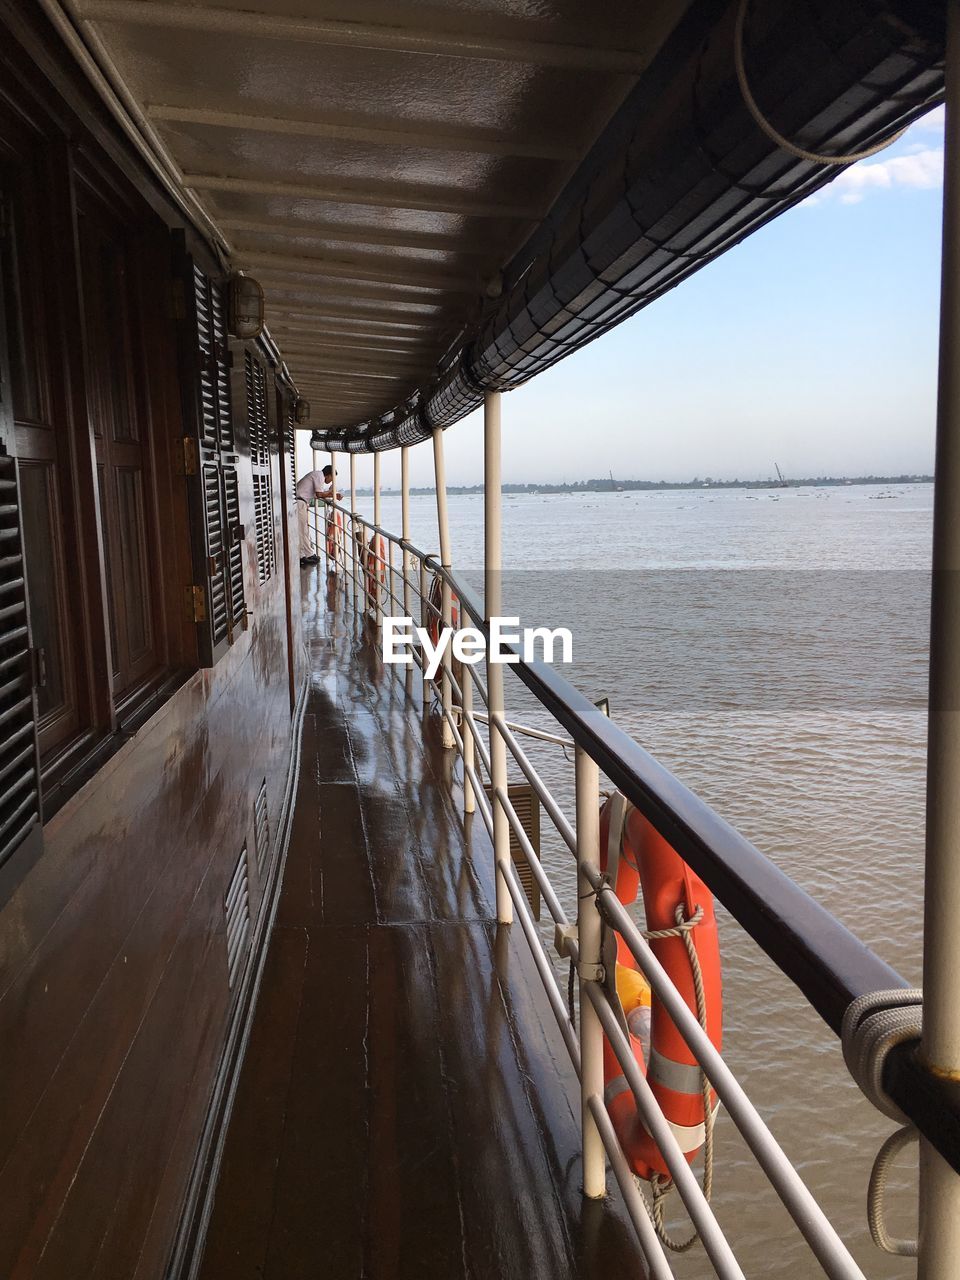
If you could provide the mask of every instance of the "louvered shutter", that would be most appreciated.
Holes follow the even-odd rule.
[[[231,358],[227,333],[225,288],[209,276],[186,253],[180,252],[177,273],[182,286],[181,357],[184,369],[186,443],[184,468],[190,488],[194,557],[194,582],[190,588],[193,616],[198,623],[201,665],[212,666],[246,626],[243,562],[244,531],[240,518],[236,447],[231,402]]]
[[[295,494],[297,480],[296,469],[296,423],[295,402],[288,397],[284,402],[286,421],[285,439],[291,483],[291,495]]]
[[[268,401],[268,376],[264,363],[248,347],[245,352],[244,384],[253,487],[257,561],[259,582],[263,584],[274,574],[276,563],[272,493],[272,479]]]
[[[3,274],[0,270],[0,869],[17,853],[27,866],[42,844],[42,820],[34,679],[21,525],[21,514],[11,387],[4,326]]]

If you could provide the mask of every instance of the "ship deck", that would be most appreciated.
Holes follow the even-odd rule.
[[[586,1277],[644,1273],[621,1202],[588,1202],[581,1195],[577,1084],[519,928],[497,929],[493,907],[492,851],[479,818],[462,819],[459,788],[450,781],[452,756],[422,730],[421,710],[392,671],[381,670],[373,641],[342,607],[334,610],[315,569],[307,594],[306,637],[313,664],[293,827],[276,917],[225,1145],[201,1273],[204,1280],[306,1276],[383,1278]]]

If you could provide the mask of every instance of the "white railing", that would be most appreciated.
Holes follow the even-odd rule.
[[[604,1104],[603,1043],[606,1038],[620,1064],[646,1130],[655,1141],[716,1275],[726,1280],[742,1277],[743,1271],[635,1056],[599,974],[601,920],[621,935],[653,992],[671,1017],[772,1188],[789,1213],[824,1273],[835,1280],[863,1280],[863,1273],[652,950],[646,938],[600,871],[599,837],[600,785],[599,755],[562,734],[527,728],[507,720],[502,708],[491,708],[488,686],[475,666],[459,663],[460,679],[455,678],[448,644],[436,679],[427,679],[422,658],[416,651],[425,708],[435,703],[462,764],[465,810],[478,812],[494,846],[495,874],[524,935],[581,1087],[584,1194],[597,1198],[605,1192],[606,1159],[615,1177],[652,1276],[664,1280],[674,1274],[650,1204],[632,1172]],[[352,607],[367,614],[378,627],[386,613],[404,617],[415,598],[420,626],[449,626],[452,596],[474,624],[482,626],[483,614],[469,592],[436,558],[341,506],[327,502],[327,509],[313,508],[312,519],[318,550],[352,597]],[[493,785],[494,756],[499,741],[533,789],[558,835],[576,861],[578,913],[574,929],[502,781]],[[499,807],[524,853],[554,925],[557,954],[572,959],[579,973],[580,1015],[574,1020],[510,854],[509,840],[497,831],[495,807]],[[575,750],[575,817],[569,819],[519,740],[527,735]],[[431,585],[439,580],[443,585],[439,607],[431,597]],[[475,693],[487,711],[473,711]],[[414,673],[407,667],[408,690]]]

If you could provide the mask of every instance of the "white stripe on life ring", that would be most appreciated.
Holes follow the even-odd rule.
[[[654,1047],[650,1049],[647,1075],[648,1079],[656,1082],[676,1093],[696,1096],[702,1092],[700,1065],[679,1063],[660,1054]]]
[[[679,1146],[682,1153],[686,1154],[699,1150],[705,1140],[705,1127],[703,1123],[693,1126],[681,1126],[664,1117]],[[608,1107],[615,1098],[626,1092],[630,1092],[630,1087],[625,1077],[621,1075],[607,1085],[604,1090],[604,1100]],[[719,1107],[718,1100],[713,1113],[715,1117]]]

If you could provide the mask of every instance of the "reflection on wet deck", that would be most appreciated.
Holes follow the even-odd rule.
[[[581,1200],[576,1083],[520,931],[498,930],[493,920],[492,854],[479,817],[465,825],[448,783],[452,757],[421,732],[420,712],[392,671],[381,671],[373,642],[315,586],[306,625],[313,666],[293,831],[273,936],[228,1135],[201,1274],[205,1280],[341,1278],[583,1277],[644,1274],[620,1204]]]

